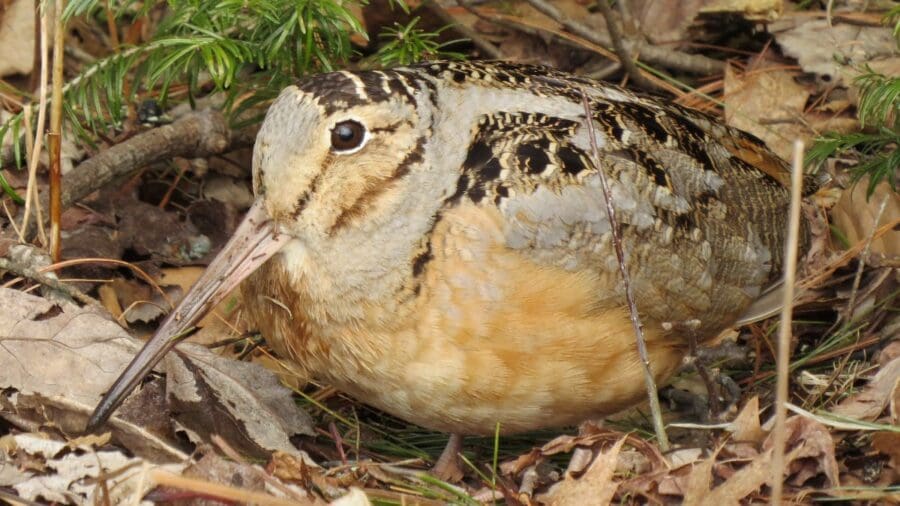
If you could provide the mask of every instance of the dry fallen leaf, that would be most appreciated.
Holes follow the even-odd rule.
[[[715,0],[701,10],[702,13],[707,14],[713,13],[720,14],[737,14],[750,21],[761,22],[771,22],[781,16],[784,8],[782,0]]]
[[[619,485],[613,478],[619,454],[626,438],[622,437],[609,450],[599,453],[587,469],[578,478],[574,478],[571,473],[567,473],[562,481],[553,486],[546,494],[536,497],[539,501],[551,506],[605,505],[610,503]]]
[[[51,422],[68,434],[78,434],[83,430],[88,417],[101,396],[139,349],[140,342],[132,338],[105,313],[98,309],[89,307],[81,308],[66,301],[54,302],[11,289],[0,289],[0,343],[0,388],[6,389],[0,400],[3,412],[14,412],[17,416],[40,423]],[[155,460],[181,460],[187,456],[178,448],[117,416],[109,424],[117,440],[136,453]]]
[[[839,471],[835,453],[834,441],[827,427],[816,421],[802,416],[792,416],[785,421],[786,438],[786,449],[789,453],[785,457],[786,471],[790,474],[795,485],[801,485],[810,478],[818,474],[824,474],[833,488],[839,486]],[[773,436],[772,433],[763,445],[763,450],[769,450],[773,444]]]
[[[4,411],[39,423],[52,422],[69,434],[80,433],[98,400],[140,347],[141,343],[131,337],[98,308],[80,308],[69,302],[54,303],[14,290],[0,288],[0,343],[0,388],[6,389],[0,400]],[[221,358],[202,347],[182,345],[167,357],[167,397],[180,423],[205,438],[216,432],[232,446],[254,456],[266,458],[271,451],[278,450],[304,456],[289,441],[294,434],[313,434],[310,418],[293,401],[290,390],[280,385],[275,375],[260,366]],[[155,393],[158,384],[152,381],[130,397],[109,424],[115,439],[138,455],[157,461],[183,460],[187,457],[176,444],[168,420],[159,417],[166,414],[162,396]]]
[[[181,299],[184,293],[179,286],[160,286],[165,295],[144,283],[124,278],[116,278],[109,285],[116,293],[120,307],[122,307],[125,321],[130,324],[138,322],[148,323],[157,320],[171,309],[171,304]]]
[[[691,468],[690,473],[683,481],[683,487],[682,491],[685,505],[702,504],[702,499],[710,493],[713,467],[716,459],[716,453],[708,458],[693,464]],[[676,489],[668,492],[672,494],[680,490]],[[660,485],[661,491],[663,490],[662,483]]]
[[[329,506],[370,506],[371,503],[365,493],[361,490],[357,488],[351,488],[347,494],[338,499],[331,502]]]
[[[195,346],[183,346],[175,353],[170,353],[165,360],[167,376],[167,396],[171,408],[180,423],[206,441],[214,434],[221,436],[235,449],[259,458],[267,458],[271,452],[278,451],[304,456],[289,441],[294,434],[315,435],[312,420],[294,402],[291,391],[283,386],[272,372],[257,364],[236,361],[218,356],[204,348]]]
[[[81,446],[79,452],[70,451],[71,445],[61,441],[52,440],[41,434],[19,434],[11,437],[15,440],[15,452],[2,454],[0,469],[14,467],[8,459],[39,458],[47,465],[43,473],[21,472],[16,482],[8,483],[2,478],[6,475],[0,470],[0,478],[3,486],[11,486],[22,498],[33,501],[50,501],[68,504],[120,504],[127,500],[133,501],[140,498],[147,489],[147,481],[143,476],[145,462],[140,459],[126,456],[123,452],[106,450],[94,451],[90,446]],[[180,472],[183,464],[170,464],[160,467],[171,472]],[[96,479],[103,476],[102,480]]]
[[[212,483],[216,483],[251,491],[264,492],[266,488],[262,468],[226,459],[212,452],[206,452],[201,458],[186,468],[182,474],[183,477],[192,478]],[[220,505],[221,501],[214,499],[203,499],[197,498],[192,501],[193,506],[207,506]]]
[[[645,30],[647,38],[655,44],[676,43],[687,40],[689,29],[702,8],[715,0],[685,0],[677,2],[661,2],[653,0],[637,0],[632,3],[632,11],[637,15],[642,26],[652,26],[653,30]]]
[[[741,74],[731,66],[726,67],[724,83],[725,95],[725,116],[727,124],[751,133],[763,140],[769,148],[785,160],[790,159],[794,140],[798,138],[808,140],[814,133],[804,126],[802,119],[805,106],[810,92],[794,80],[795,73],[776,67],[772,64],[761,64],[756,66]]]
[[[3,8],[0,12],[0,77],[4,77],[14,74],[27,74],[32,71],[34,60],[33,55],[35,44],[35,0],[13,0],[3,3]]]
[[[183,221],[177,214],[163,210],[158,207],[136,199],[122,197],[112,201],[115,215],[119,217],[117,225],[118,236],[121,247],[133,250],[136,255],[148,256],[157,261],[175,265],[192,264],[210,255],[212,244],[209,237],[200,233],[191,221]]]
[[[778,43],[786,55],[796,59],[805,72],[829,77],[832,84],[841,83],[843,67],[855,64],[867,63],[879,58],[886,58],[896,54],[897,49],[889,28],[885,26],[862,26],[848,23],[834,22],[829,25],[828,19],[814,18],[797,14],[783,21],[789,29],[771,28]]]
[[[894,432],[877,432],[872,435],[872,448],[884,455],[888,456],[890,465],[896,470],[900,470],[900,433]]]
[[[719,467],[717,474],[727,471],[725,480],[713,487],[712,474],[717,467],[716,455],[693,465],[689,476],[683,482],[684,497],[683,505],[734,504],[745,502],[746,498],[757,491],[764,485],[772,481],[772,434],[763,444],[764,452],[758,454],[746,465],[738,469]],[[786,424],[787,436],[785,462],[786,477],[795,485],[801,485],[811,478],[824,473],[831,487],[839,486],[838,467],[834,451],[834,444],[826,427],[819,423],[799,416],[788,418]]]
[[[834,224],[845,236],[849,244],[855,244],[868,238],[876,226],[875,220],[878,216],[881,205],[885,202],[885,209],[881,216],[878,225],[882,225],[900,217],[900,195],[885,181],[881,182],[875,189],[871,197],[866,197],[870,179],[866,177],[850,188],[846,189],[832,211]],[[871,242],[870,251],[891,256],[900,256],[900,230],[886,232],[887,233]]]
[[[731,439],[736,442],[744,442],[759,443],[763,441],[766,434],[760,425],[759,416],[759,401],[758,396],[754,396],[748,401],[735,419],[731,423],[729,429],[733,434]]]

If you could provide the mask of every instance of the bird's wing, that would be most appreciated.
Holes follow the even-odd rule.
[[[610,280],[610,296],[622,301],[623,291],[599,173],[602,168],[610,188],[631,280],[640,310],[659,321],[689,325],[702,331],[717,329],[734,321],[778,276],[789,195],[780,177],[785,165],[753,137],[714,123],[700,113],[638,101],[610,103],[593,97],[592,106],[599,154],[594,159],[585,122],[533,113],[500,113],[483,118],[469,151],[457,193],[479,203],[497,205],[506,219],[505,244],[538,262],[571,270],[591,269]],[[756,167],[746,160],[756,155]]]

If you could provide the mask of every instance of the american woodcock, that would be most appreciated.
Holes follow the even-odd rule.
[[[687,350],[685,324],[701,342],[733,324],[765,289],[779,280],[789,202],[788,167],[753,136],[723,125],[704,114],[551,69],[505,63],[436,62],[382,71],[336,72],[315,76],[284,90],[270,108],[256,141],[252,179],[257,199],[237,233],[99,405],[91,423],[100,424],[186,329],[240,281],[247,314],[277,352],[314,376],[371,405],[425,427],[460,434],[507,433],[568,424],[613,413],[643,399],[645,389],[599,177],[601,169],[609,180],[636,302],[645,326],[651,365],[657,381],[664,381],[679,365]],[[592,157],[587,121],[593,122],[600,157]],[[581,92],[588,97],[591,117],[587,119]]]

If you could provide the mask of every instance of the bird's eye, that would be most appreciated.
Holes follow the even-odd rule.
[[[354,150],[360,147],[363,143],[366,136],[366,131],[364,126],[357,122],[352,120],[348,120],[337,123],[331,131],[331,144],[334,151],[343,152]]]

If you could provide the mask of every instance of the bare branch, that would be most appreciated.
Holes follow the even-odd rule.
[[[628,76],[634,80],[637,84],[644,88],[655,89],[656,87],[650,80],[646,79],[636,65],[635,60],[626,47],[626,42],[609,6],[605,1],[599,1],[597,4],[604,17],[611,40],[612,46],[619,58]]]
[[[708,57],[675,51],[667,48],[647,45],[640,47],[641,58],[648,63],[681,71],[707,75],[725,72],[725,63]],[[567,17],[556,8],[544,0],[527,0],[533,7],[558,22],[569,31],[581,37],[598,45],[609,47],[613,47],[613,42],[610,37]],[[634,48],[627,48],[631,54]]]
[[[202,157],[223,153],[231,147],[231,132],[222,113],[214,110],[204,110],[186,115],[173,123],[147,131],[133,137],[127,141],[111,147],[78,165],[64,178],[61,199],[62,208],[67,208],[95,190],[119,177],[125,176],[142,167],[174,157]]]

